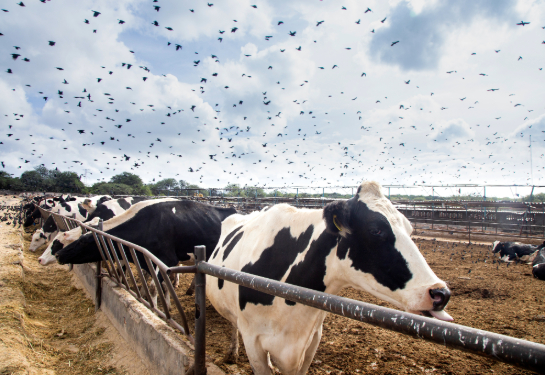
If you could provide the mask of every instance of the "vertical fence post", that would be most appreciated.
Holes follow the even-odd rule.
[[[95,312],[96,312],[100,309],[101,301],[102,288],[101,267],[101,261],[96,262],[96,279],[95,300]],[[103,231],[103,221],[104,220],[100,219],[98,225],[98,230]]]
[[[194,375],[205,375],[207,371],[205,363],[205,346],[206,342],[205,333],[205,325],[206,321],[205,316],[206,300],[206,277],[204,273],[200,273],[197,269],[195,276],[195,344],[194,367]],[[195,252],[196,264],[206,260],[206,250],[205,246],[195,246],[194,250]]]

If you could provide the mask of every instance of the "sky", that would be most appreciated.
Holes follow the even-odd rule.
[[[16,176],[41,164],[51,169],[75,171],[89,185],[125,171],[138,174],[147,183],[170,177],[211,188],[234,184],[266,187],[306,187],[357,186],[364,180],[374,180],[384,185],[509,184],[545,186],[545,1],[529,0],[434,1],[312,0],[307,1],[219,0],[201,1],[163,0],[22,0],[5,0],[0,6],[0,153],[1,169]]]

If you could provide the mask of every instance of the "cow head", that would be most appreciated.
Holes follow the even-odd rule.
[[[56,262],[56,258],[54,254],[68,245],[72,243],[81,237],[82,231],[81,227],[77,227],[69,231],[58,233],[56,237],[51,242],[42,255],[38,258],[38,262],[43,266],[51,264]]]
[[[363,182],[359,188],[356,195],[347,201],[337,201],[329,204],[324,208],[323,215],[328,232],[340,236],[337,248],[337,256],[340,261],[337,275],[341,274],[349,286],[365,290],[410,312],[438,318],[444,320],[454,320],[443,310],[449,300],[450,292],[445,283],[435,275],[410,237],[412,230],[411,224],[392,204],[382,193],[380,185],[375,182]]]
[[[34,211],[26,218],[24,224],[23,222],[23,227],[28,227],[34,223],[36,219],[41,218],[41,214],[40,210],[36,207]]]
[[[88,199],[85,199],[81,205],[83,206],[83,208],[87,210],[90,214],[93,213],[96,208],[96,207],[91,199],[87,198]]]
[[[29,250],[33,252],[43,245],[48,241],[48,237],[45,235],[43,229],[39,229],[33,234],[31,242],[29,246]]]
[[[495,241],[492,246],[492,252],[493,254],[497,254],[499,252],[503,249],[503,243],[499,241]]]
[[[102,260],[100,253],[95,241],[93,234],[89,232],[83,235],[78,239],[70,244],[58,250],[52,248],[52,252],[59,264],[79,264],[95,262]]]
[[[533,276],[538,279],[541,280],[545,280],[545,263],[541,263],[533,266],[532,271]]]

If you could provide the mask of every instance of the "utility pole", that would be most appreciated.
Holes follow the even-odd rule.
[[[533,176],[533,169],[532,152],[532,146],[531,135],[529,135],[529,140],[530,158],[531,175],[531,179],[532,185],[534,185]]]

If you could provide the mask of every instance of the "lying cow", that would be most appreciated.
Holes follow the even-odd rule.
[[[523,244],[518,242],[505,242],[495,241],[493,244],[492,252],[499,257],[502,261],[506,262],[521,261],[527,263],[531,263],[537,254],[537,253],[541,248],[545,247],[545,242],[540,245]]]
[[[85,221],[86,224],[91,225],[97,225],[99,219],[106,221],[124,212],[135,203],[146,200],[146,198],[140,198],[130,197],[116,200],[109,200],[102,203],[89,215]],[[56,252],[81,237],[82,231],[80,227],[75,228],[75,229],[65,232],[57,234],[38,260],[41,265],[48,265],[57,261],[53,253],[53,248]]]
[[[534,277],[540,280],[545,280],[545,248],[541,248],[536,255],[532,263],[533,269],[532,267],[532,272]]]
[[[454,320],[444,309],[449,300],[450,292],[445,283],[435,275],[410,237],[412,228],[409,222],[382,193],[380,185],[375,182],[363,182],[352,199],[332,202],[321,209],[299,209],[286,204],[279,204],[248,216],[234,215],[223,221],[221,237],[208,263],[336,295],[347,286],[366,291],[409,312],[446,320]],[[268,355],[283,374],[303,374],[307,372],[319,344],[326,312],[266,294],[212,277],[207,275],[207,296],[217,311],[240,331],[251,366],[255,374],[269,374]],[[237,360],[238,334],[232,334],[231,350],[224,360]]]
[[[221,234],[221,222],[227,217],[236,213],[235,208],[224,208],[208,205],[193,201],[166,198],[162,199],[145,201],[136,204],[120,215],[103,223],[103,231],[111,235],[143,247],[148,250],[169,267],[175,266],[180,262],[186,262],[193,259],[194,246],[205,245],[207,249],[207,259],[215,247]],[[60,264],[78,264],[94,262],[102,260],[100,253],[92,233],[86,233],[74,242],[59,250],[53,249],[53,253]],[[144,270],[151,274],[152,270],[148,269],[146,261],[140,252],[136,252],[139,263]],[[128,259],[132,262],[132,257],[129,252],[125,250]],[[162,282],[162,275],[159,273],[159,281]],[[120,259],[119,249],[115,247]],[[153,296],[155,304],[157,296]],[[169,304],[171,299],[167,298]]]

